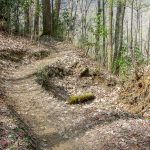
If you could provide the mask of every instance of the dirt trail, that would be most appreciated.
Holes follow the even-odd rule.
[[[115,104],[115,100],[117,99],[117,95],[118,87],[108,90],[102,86],[98,85],[94,85],[87,88],[94,90],[97,98],[91,103],[80,105],[68,105],[57,97],[50,93],[46,91],[36,82],[36,78],[35,73],[41,68],[45,66],[54,64],[59,61],[68,60],[69,63],[72,57],[76,54],[75,50],[71,50],[62,44],[59,44],[54,47],[58,50],[58,53],[52,54],[52,55],[41,60],[38,60],[30,64],[21,66],[15,69],[8,70],[8,74],[5,81],[6,93],[8,99],[8,103],[11,104],[24,120],[31,127],[38,137],[39,141],[39,149],[48,150],[117,150],[121,149],[136,150],[148,150],[150,147],[150,122],[147,120],[136,118],[126,112],[121,111]]]

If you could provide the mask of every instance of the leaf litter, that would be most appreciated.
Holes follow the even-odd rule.
[[[22,64],[16,68],[5,60],[3,62],[8,68],[7,78],[13,79],[13,81],[8,81],[4,84],[6,87],[6,95],[12,99],[7,102],[13,104],[17,111],[24,119],[28,121],[33,129],[37,134],[40,140],[41,147],[42,149],[67,150],[75,150],[79,149],[94,150],[101,149],[105,150],[130,149],[141,150],[150,148],[150,124],[149,119],[141,118],[123,109],[118,105],[119,91],[122,89],[117,78],[110,74],[102,68],[99,74],[97,71],[99,68],[97,64],[92,60],[85,56],[81,50],[67,43],[50,43],[57,52],[49,58],[43,58],[40,60],[28,61],[29,56],[26,59],[27,63]],[[47,78],[50,84],[50,88],[49,91],[45,91],[36,81],[36,77],[29,76],[30,74],[34,74],[38,72],[37,67],[42,66],[42,69],[48,66],[48,68],[54,67],[69,71],[69,75],[63,75],[63,79],[57,76]],[[18,39],[18,41],[12,38],[7,40],[9,38],[2,35],[0,37],[4,42],[2,50],[9,47],[9,49],[18,48],[18,43],[11,48],[11,40],[15,43],[22,41],[23,45],[20,49],[25,49],[31,53],[37,51],[34,49],[44,50],[45,44],[41,44],[40,49],[38,44],[30,45],[25,42],[32,42],[22,38]],[[67,97],[73,95],[81,94],[85,92],[92,92],[96,96],[95,100],[89,103],[79,104],[71,106],[65,103]],[[1,141],[6,145],[5,141]],[[29,78],[23,78],[27,76]],[[22,80],[19,80],[21,76]]]

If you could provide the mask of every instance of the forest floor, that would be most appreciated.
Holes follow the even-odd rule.
[[[0,117],[4,119],[0,119],[0,130],[6,129],[7,126],[12,127],[6,122],[13,122],[15,127],[10,128],[10,131],[14,131],[13,134],[17,137],[14,129],[21,129],[21,137],[11,142],[9,138],[12,132],[8,133],[6,137],[5,135],[0,133],[0,149],[9,149],[14,148],[23,150],[24,149],[60,150],[150,150],[150,123],[149,119],[131,114],[122,110],[117,104],[118,96],[120,89],[120,85],[113,82],[109,79],[116,78],[101,69],[101,78],[93,77],[94,72],[98,69],[97,64],[89,58],[85,57],[82,51],[70,44],[46,40],[43,42],[31,42],[31,41],[21,37],[8,36],[1,33],[0,36],[0,59],[1,57],[0,63],[1,95],[5,95],[5,99],[0,106]],[[74,105],[70,105],[65,102],[70,96],[80,94],[90,92],[94,94],[96,98],[93,101],[81,104]],[[37,82],[37,72],[44,71],[45,67],[49,69],[49,86],[46,88]],[[91,69],[88,74],[85,68]],[[6,109],[9,112],[6,119]],[[29,140],[23,140],[30,136]],[[35,138],[35,142],[31,143]],[[25,145],[22,147],[19,145]],[[35,145],[31,147],[29,145]],[[25,124],[21,126],[20,124]]]

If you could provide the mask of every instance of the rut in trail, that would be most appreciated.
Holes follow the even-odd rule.
[[[119,87],[108,88],[99,83],[93,85],[88,83],[82,87],[75,85],[80,81],[77,82],[75,76],[69,76],[55,83],[63,86],[64,79],[68,81],[67,86],[76,92],[79,90],[83,91],[94,92],[96,98],[93,102],[84,104],[74,105],[67,105],[64,100],[62,100],[51,92],[45,91],[43,87],[36,82],[36,74],[39,69],[47,66],[52,66],[58,63],[69,64],[82,61],[83,58],[79,55],[75,48],[69,45],[67,47],[63,44],[56,44],[55,48],[57,52],[41,60],[37,60],[29,64],[20,66],[12,70],[8,70],[8,75],[5,83],[7,99],[8,99],[8,104],[13,106],[17,112],[24,120],[31,127],[38,137],[39,143],[39,147],[36,149],[49,150],[112,150],[127,149],[142,150],[150,148],[150,127],[149,121],[142,119],[134,118],[134,116],[120,110],[115,103]],[[90,59],[86,58],[89,63],[92,62]],[[89,82],[90,79],[85,82]],[[59,94],[59,91],[55,92]],[[79,87],[75,88],[75,86]],[[68,93],[67,89],[65,89]]]

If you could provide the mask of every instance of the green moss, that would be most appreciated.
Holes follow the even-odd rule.
[[[82,103],[87,101],[92,100],[95,98],[94,94],[90,93],[84,93],[86,94],[75,96],[71,96],[68,101],[68,104],[75,104]]]

